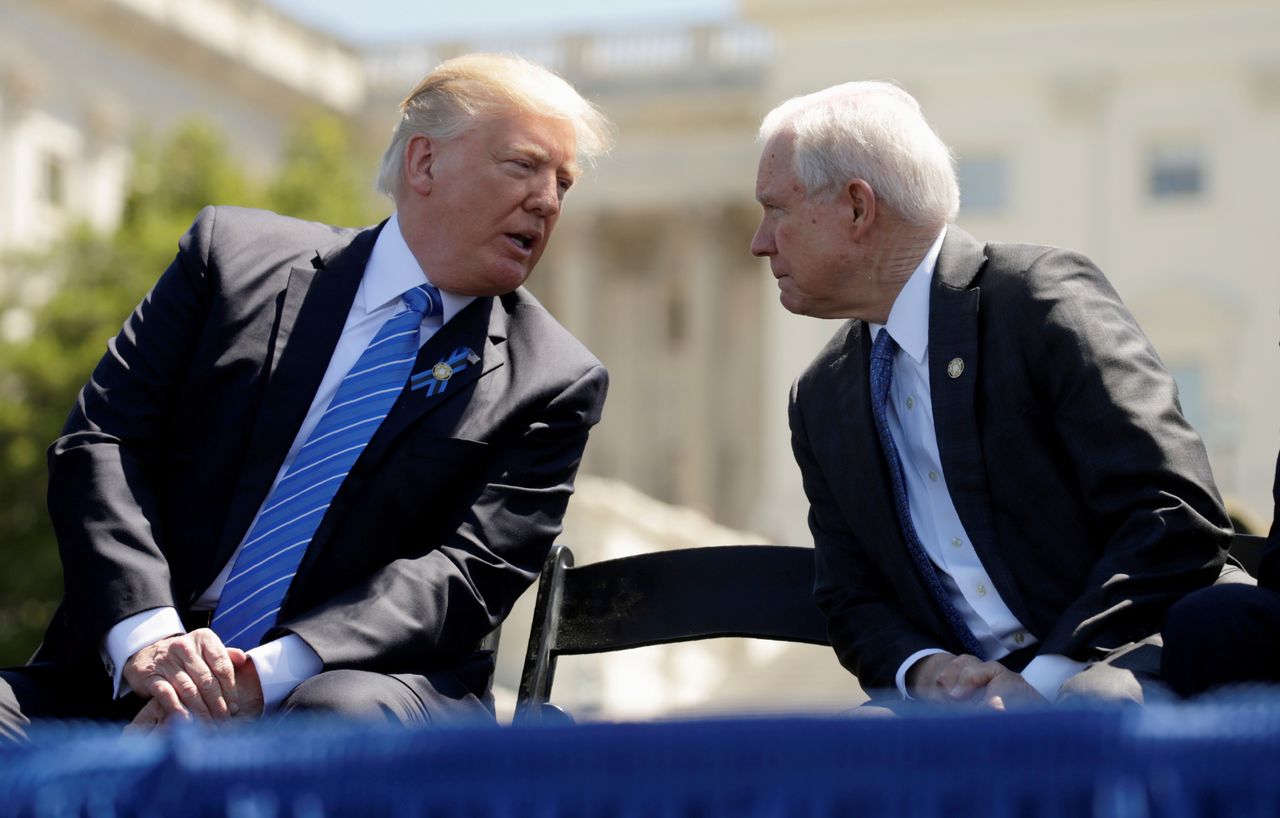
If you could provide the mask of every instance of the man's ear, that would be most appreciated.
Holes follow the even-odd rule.
[[[853,179],[848,182],[842,192],[843,201],[846,206],[851,228],[855,233],[855,237],[863,235],[871,226],[874,222],[877,210],[877,200],[874,191],[868,183],[861,179]]]
[[[421,196],[430,196],[434,182],[434,173],[433,166],[435,158],[433,141],[423,134],[415,134],[406,142],[403,166],[404,180],[407,189]]]

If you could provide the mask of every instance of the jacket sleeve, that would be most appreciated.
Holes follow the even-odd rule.
[[[131,314],[82,389],[59,437],[48,450],[48,507],[58,543],[64,574],[64,608],[74,653],[96,644],[113,624],[140,611],[174,604],[168,561],[160,545],[153,463],[161,431],[167,424],[209,304],[208,251],[215,220],[214,208],[206,208],[181,240],[176,258]]]
[[[1024,363],[1037,391],[1037,399],[1054,428],[1068,475],[1088,514],[1085,524],[1094,537],[1092,564],[1077,594],[1043,638],[1040,653],[1061,654],[1080,660],[1094,659],[1109,649],[1159,631],[1167,607],[1184,594],[1212,583],[1221,569],[1230,539],[1230,524],[1212,478],[1203,443],[1181,413],[1175,384],[1143,332],[1102,273],[1085,257],[1054,249],[1035,259],[1017,290],[1026,301],[1015,308]],[[1055,547],[1053,530],[1035,532],[1045,548]]]

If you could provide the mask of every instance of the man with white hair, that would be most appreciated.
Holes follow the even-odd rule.
[[[545,69],[514,57],[471,55],[440,64],[405,100],[377,184],[396,203],[393,216],[371,229],[342,229],[239,208],[207,207],[181,241],[176,259],[111,342],[50,452],[49,505],[64,565],[65,598],[32,662],[0,677],[0,734],[20,739],[34,719],[76,717],[128,720],[146,730],[173,716],[220,721],[274,710],[320,710],[406,722],[492,716],[492,655],[477,648],[536,575],[561,523],[589,430],[599,419],[607,385],[606,370],[521,287],[547,245],[580,164],[607,148],[609,123],[567,83]]]
[[[763,119],[757,193],[764,215],[750,249],[770,261],[784,307],[797,314],[847,320],[792,388],[790,410],[793,447],[811,506],[809,520],[816,547],[816,597],[840,660],[868,690],[935,702],[974,703],[998,709],[1080,696],[1141,701],[1158,674],[1161,621],[1170,602],[1218,578],[1231,532],[1200,441],[1178,409],[1175,386],[1150,344],[1101,272],[1078,253],[1049,247],[978,242],[953,224],[960,198],[951,157],[911,96],[891,84],[859,81],[789,100]]]

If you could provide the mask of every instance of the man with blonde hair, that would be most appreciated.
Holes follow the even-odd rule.
[[[607,386],[606,370],[522,288],[547,244],[581,164],[607,148],[609,125],[570,85],[544,68],[514,57],[473,54],[440,64],[405,100],[377,184],[396,204],[390,219],[367,230],[337,228],[240,208],[206,207],[181,241],[176,259],[111,342],[50,452],[49,505],[64,565],[65,597],[33,661],[0,677],[0,734],[19,739],[36,718],[84,717],[126,720],[146,730],[173,716],[219,721],[273,711],[318,710],[411,723],[493,715],[488,686],[494,658],[477,647],[534,578],[559,528],[590,427],[598,421]]]
[[[1154,688],[1159,666],[1160,624],[1170,602],[1218,577],[1231,529],[1211,476],[1202,444],[1179,411],[1174,384],[1137,324],[1099,270],[1078,253],[1047,247],[979,242],[954,225],[960,199],[951,157],[910,94],[888,83],[845,84],[785,102],[763,120],[757,196],[764,212],[751,252],[769,259],[783,306],[796,314],[847,320],[792,388],[790,416],[794,452],[802,473],[816,553],[816,595],[838,656],[867,689],[909,699],[1005,708],[1077,697],[1140,701]]]

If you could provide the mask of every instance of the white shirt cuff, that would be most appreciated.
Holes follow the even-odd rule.
[[[144,611],[121,620],[109,630],[100,647],[100,654],[111,677],[115,698],[119,698],[131,691],[122,681],[123,668],[129,658],[142,649],[166,637],[187,633],[175,608],[171,607],[162,607]]]
[[[1020,672],[1026,682],[1038,691],[1049,702],[1055,701],[1060,688],[1065,681],[1085,668],[1087,663],[1077,661],[1061,655],[1051,654],[1038,655]]]
[[[287,695],[302,682],[320,673],[323,668],[323,663],[319,656],[308,644],[295,634],[287,634],[281,638],[253,648],[246,653],[254,663],[262,688],[264,703],[264,713],[273,712]]]
[[[906,681],[907,673],[914,664],[927,656],[940,653],[947,653],[942,649],[934,648],[920,650],[908,657],[900,666],[895,677],[896,686],[904,700],[915,700],[908,691]]]

